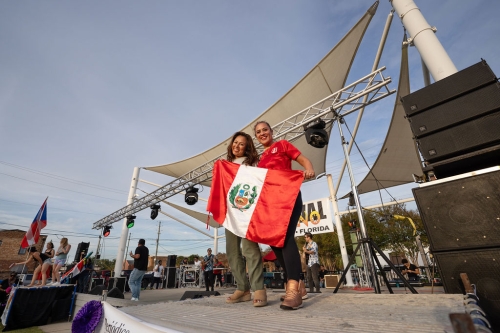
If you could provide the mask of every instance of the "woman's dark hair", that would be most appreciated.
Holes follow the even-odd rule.
[[[244,160],[243,164],[247,165],[252,166],[256,164],[258,160],[258,154],[253,142],[252,137],[248,134],[244,132],[236,132],[233,136],[228,146],[227,151],[227,161],[233,162],[236,158],[232,151],[232,145],[235,140],[238,136],[243,136],[246,140],[245,155],[246,159]]]
[[[37,248],[34,246],[32,246],[29,251],[30,253],[37,252],[38,252]]]

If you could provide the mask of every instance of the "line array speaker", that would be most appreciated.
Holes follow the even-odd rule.
[[[500,109],[500,84],[496,82],[447,102],[426,110],[422,112],[409,117],[410,126],[415,137],[420,138],[440,130],[442,130],[490,113]]]
[[[500,110],[496,112],[447,129],[421,138],[417,140],[420,151],[425,160],[432,163],[446,158],[463,154],[479,149],[494,145],[500,142]]]
[[[166,287],[169,288],[175,288],[176,286],[176,268],[174,267],[168,267],[165,269],[166,283]]]
[[[84,243],[86,242],[82,242],[78,244],[76,254],[75,252],[75,257],[74,262],[78,262],[77,263],[82,259],[80,259],[80,255],[83,251],[85,256],[88,252],[88,249],[90,245],[90,242]]]
[[[441,183],[437,183],[427,186],[413,189],[413,193],[433,252],[466,249],[493,247],[500,247],[500,212],[497,207],[500,200],[500,170],[495,171]]]
[[[446,293],[464,294],[464,288],[460,277],[460,273],[466,273],[471,283],[475,284],[480,305],[487,315],[492,327],[498,329],[500,328],[500,289],[500,248],[493,248],[489,249],[445,252],[434,254],[440,270],[444,288]]]
[[[484,60],[482,61],[421,89],[401,98],[402,103],[406,114],[410,116],[434,106],[458,97],[466,93],[497,81],[496,76]]]
[[[176,267],[176,265],[177,255],[168,255],[167,259],[167,263],[166,267]]]

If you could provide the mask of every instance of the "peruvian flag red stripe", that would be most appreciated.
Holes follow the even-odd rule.
[[[252,241],[279,247],[283,247],[286,232],[291,214],[303,179],[303,173],[300,171],[272,170],[236,164],[227,161],[221,160],[215,163],[213,171],[212,185],[207,207],[207,211],[212,214],[214,219],[236,235],[246,238]]]
[[[73,278],[74,277],[80,273],[83,270],[84,266],[84,260],[86,259],[83,259],[75,265],[71,270],[67,272],[61,277],[61,281],[65,280],[63,279],[72,274]]]
[[[32,223],[30,227],[24,237],[21,243],[21,247],[26,248],[37,244],[40,235],[40,231],[46,226],[47,222],[47,201],[48,197],[47,197],[37,214]]]

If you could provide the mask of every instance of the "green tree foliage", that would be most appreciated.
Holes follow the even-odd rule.
[[[422,243],[425,248],[428,244],[428,240],[418,211],[414,210],[407,210],[404,205],[395,205],[375,210],[363,210],[363,215],[368,235],[381,249],[399,253],[409,258],[411,262],[417,262],[418,248],[415,239],[417,234],[420,235]],[[334,233],[315,234],[312,239],[318,244],[319,250],[319,261],[329,270],[335,271],[342,270],[343,266],[337,231],[336,229]],[[347,252],[350,256],[354,251],[351,240],[349,221],[358,219],[355,209],[352,213],[343,215],[341,220]],[[300,251],[305,243],[304,237],[297,237],[296,241]],[[393,218],[395,216],[408,217],[412,219],[416,227],[416,235],[414,234],[414,229],[408,218],[400,219]],[[359,222],[357,226],[359,229]]]

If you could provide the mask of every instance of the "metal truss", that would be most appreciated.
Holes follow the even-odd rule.
[[[395,92],[397,90],[389,90],[388,85],[391,81],[391,77],[383,77],[382,72],[386,68],[383,67],[362,78],[281,122],[273,126],[274,140],[285,139],[292,142],[304,135],[304,126],[320,118],[328,124],[336,120],[338,116],[344,116],[375,102]],[[92,229],[99,229],[118,221],[130,215],[150,207],[150,206],[182,192],[192,186],[211,179],[213,167],[216,161],[224,157],[225,153],[188,172],[177,179],[156,190],[94,223]],[[255,145],[260,155],[264,149],[254,136]],[[367,101],[363,101],[364,96],[368,96]]]

